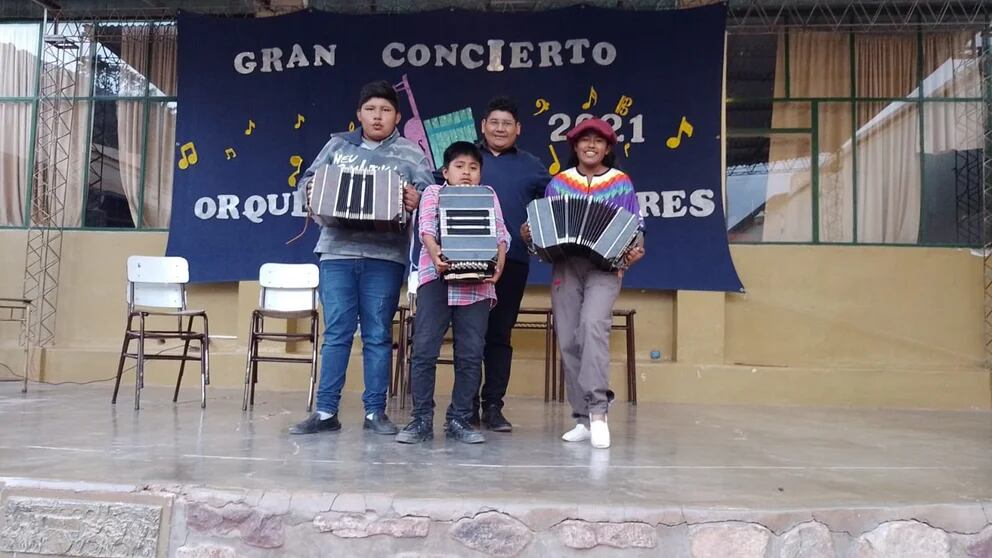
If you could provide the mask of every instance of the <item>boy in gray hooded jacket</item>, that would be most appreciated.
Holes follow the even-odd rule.
[[[358,230],[330,226],[322,218],[314,217],[321,227],[319,240],[314,250],[320,257],[320,297],[323,308],[324,328],[316,412],[289,430],[293,435],[339,430],[341,426],[337,414],[355,332],[360,319],[363,348],[365,428],[379,434],[396,434],[397,429],[385,413],[392,342],[392,323],[408,261],[408,234]],[[396,128],[401,118],[397,95],[392,85],[384,80],[365,84],[361,91],[357,115],[360,125],[355,131],[332,135],[303,176],[299,184],[309,192],[314,174],[324,163],[361,168],[389,168],[414,186],[404,191],[404,204],[409,212],[418,206],[421,191],[433,182],[426,155],[416,144],[400,136]]]

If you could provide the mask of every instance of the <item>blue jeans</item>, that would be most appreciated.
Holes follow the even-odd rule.
[[[317,411],[337,414],[356,329],[360,318],[363,349],[364,389],[363,400],[366,413],[385,410],[389,380],[392,345],[392,320],[397,308],[399,294],[405,270],[403,265],[385,260],[363,258],[359,259],[325,260],[320,262],[320,283],[319,292],[324,316],[324,335],[321,353],[321,367],[317,400]]]

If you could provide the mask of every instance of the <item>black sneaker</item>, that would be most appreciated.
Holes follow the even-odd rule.
[[[372,418],[370,420],[367,416],[364,420],[363,429],[370,430],[377,434],[388,435],[395,435],[399,430],[394,423],[393,424],[383,410],[374,413]]]
[[[342,428],[336,413],[327,419],[320,419],[319,413],[313,413],[305,420],[293,426],[289,430],[289,434],[311,434],[326,431],[337,431]]]
[[[415,418],[395,436],[398,443],[413,444],[424,442],[433,439],[433,427],[432,423],[423,419]]]
[[[497,432],[512,432],[512,425],[505,417],[502,413],[500,407],[490,407],[482,414],[482,424],[486,429]]]
[[[465,421],[458,419],[452,419],[447,422],[445,426],[445,430],[447,438],[456,440],[464,443],[471,444],[481,443],[485,442],[485,437]]]
[[[482,424],[480,418],[479,413],[476,409],[472,414],[468,421],[468,424],[477,429],[480,428]]]

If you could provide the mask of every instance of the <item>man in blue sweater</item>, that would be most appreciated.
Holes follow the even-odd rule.
[[[512,236],[502,277],[496,285],[497,304],[490,312],[484,356],[484,382],[481,389],[481,425],[495,432],[510,432],[513,425],[503,416],[502,409],[510,375],[512,358],[511,331],[517,319],[529,272],[529,257],[526,246],[519,236],[521,226],[526,220],[526,207],[532,200],[542,197],[550,178],[546,166],[535,156],[518,148],[516,144],[521,128],[516,103],[505,97],[497,97],[490,101],[481,123],[483,163],[482,168],[482,183],[493,187],[499,199],[506,227]],[[476,411],[474,421],[480,421]],[[475,406],[480,405],[478,397]]]
[[[392,435],[399,431],[385,413],[392,344],[392,321],[397,305],[407,263],[408,234],[347,229],[331,226],[318,215],[314,220],[321,225],[320,236],[314,251],[320,258],[320,279],[319,292],[323,311],[325,331],[321,352],[317,412],[290,429],[291,435],[340,430],[341,426],[337,413],[356,328],[360,318],[363,349],[365,428],[379,434]],[[361,89],[357,115],[360,126],[356,131],[332,135],[303,176],[299,184],[307,189],[309,200],[313,176],[322,165],[331,164],[362,168],[391,169],[413,186],[404,190],[404,204],[409,212],[418,206],[421,191],[433,182],[426,156],[416,144],[400,136],[396,129],[400,119],[397,94],[389,82],[377,81],[366,85]]]

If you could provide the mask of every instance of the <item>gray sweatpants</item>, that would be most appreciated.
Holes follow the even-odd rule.
[[[570,258],[553,265],[551,298],[556,331],[563,359],[566,394],[573,410],[573,417],[587,423],[589,414],[605,414],[614,394],[608,387],[610,354],[609,339],[612,322],[612,308],[621,288],[621,279],[613,272],[601,271],[585,258]]]

